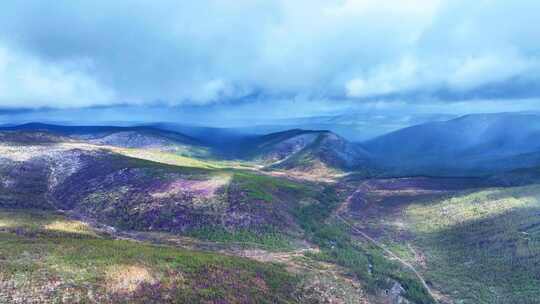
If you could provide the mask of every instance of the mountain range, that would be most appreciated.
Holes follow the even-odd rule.
[[[432,175],[484,175],[536,166],[540,165],[540,115],[524,113],[499,113],[495,114],[473,114],[446,121],[440,121],[421,124],[395,131],[364,142],[352,142],[330,131],[324,131],[295,129],[262,135],[243,134],[238,131],[214,128],[190,127],[166,124],[158,124],[150,126],[119,127],[111,126],[64,126],[33,123],[0,128],[4,131],[42,131],[100,145],[107,145],[131,148],[146,148],[177,153],[181,155],[217,159],[236,159],[255,162],[278,169],[309,171],[368,171],[374,173],[401,175],[423,174]]]

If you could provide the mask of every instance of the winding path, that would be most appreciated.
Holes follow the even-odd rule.
[[[438,303],[438,298],[428,285],[425,279],[419,271],[411,264],[401,258],[390,250],[383,244],[378,241],[367,234],[355,225],[343,217],[342,214],[352,199],[352,197],[361,190],[356,190],[353,194],[348,197],[344,203],[340,206],[335,214],[334,214],[336,218],[342,222],[347,226],[353,231],[367,240],[375,246],[380,249],[384,252],[393,260],[395,260],[401,264],[405,267],[411,270],[420,281],[423,286],[436,303]]]

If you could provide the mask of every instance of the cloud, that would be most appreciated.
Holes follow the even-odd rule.
[[[11,1],[0,5],[0,107],[80,107],[121,103],[130,104],[205,105],[238,99],[245,99],[260,91],[271,99],[299,96],[315,99],[374,98],[390,94],[403,95],[413,92],[431,96],[442,90],[465,96],[468,91],[482,96],[482,89],[502,82],[511,87],[513,79],[519,78],[528,84],[540,84],[540,47],[540,28],[535,26],[540,3],[535,0],[514,1],[486,0],[472,2],[463,0],[295,0],[243,0],[159,1],[150,3],[142,0],[51,1],[29,0],[22,2]]]
[[[89,67],[89,63],[84,61],[72,61],[53,64],[41,61],[36,58],[19,53],[14,53],[7,49],[0,48],[0,104],[5,107],[48,107],[52,105],[60,107],[71,107],[93,105],[107,105],[115,101],[115,96],[112,90],[101,85],[86,72]]]
[[[409,90],[425,84],[427,82],[422,82],[418,79],[419,75],[422,71],[419,71],[419,64],[415,58],[408,58],[406,57],[395,63],[391,64],[384,64],[378,66],[372,70],[364,77],[357,77],[348,81],[345,85],[347,96],[352,97],[367,97],[375,95],[379,95],[396,93],[402,90]]]
[[[465,90],[486,84],[499,82],[519,76],[540,71],[540,59],[534,58],[527,58],[515,53],[507,54],[488,54],[480,56],[464,58],[462,62],[454,69],[448,80],[451,87],[461,90]]]

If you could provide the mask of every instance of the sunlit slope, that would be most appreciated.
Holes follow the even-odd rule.
[[[461,303],[540,303],[540,185],[502,189],[490,189],[465,193],[449,198],[426,203],[412,205],[405,209],[413,231],[417,237],[418,244],[426,256],[426,276],[437,283],[449,295]]]

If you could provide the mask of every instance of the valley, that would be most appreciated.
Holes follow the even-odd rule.
[[[357,189],[342,208],[342,216],[355,226],[359,232],[367,235],[419,271],[426,283],[437,292],[441,292],[440,303],[537,303],[538,282],[536,229],[538,222],[539,193],[537,185],[502,188],[494,184],[489,185],[478,179],[448,179],[419,177],[363,181],[357,184]]]
[[[539,21],[540,1],[372,0],[287,1],[283,0],[113,1],[28,0],[0,2],[0,304],[540,304],[540,30]]]

